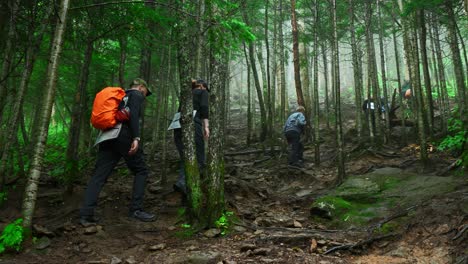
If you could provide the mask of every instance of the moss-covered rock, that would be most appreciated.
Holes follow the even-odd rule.
[[[311,206],[311,215],[318,221],[325,222],[334,227],[365,226],[379,221],[391,215],[400,210],[420,203],[436,195],[447,193],[454,190],[459,183],[459,179],[452,177],[442,177],[423,175],[408,173],[396,168],[383,168],[368,174],[348,177],[340,186],[325,196],[319,197]],[[396,223],[392,223],[392,225],[383,227],[378,232],[387,232],[394,227]]]

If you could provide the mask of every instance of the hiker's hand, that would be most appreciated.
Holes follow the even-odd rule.
[[[139,140],[135,139],[134,139],[131,145],[131,147],[128,153],[129,156],[130,154],[130,156],[135,154],[137,152],[139,145]]]
[[[209,138],[210,132],[209,127],[204,127],[204,131],[203,132],[205,140],[207,140]]]

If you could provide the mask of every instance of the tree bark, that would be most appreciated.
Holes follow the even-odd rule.
[[[463,70],[463,64],[461,59],[460,50],[458,46],[459,44],[456,27],[455,15],[452,4],[452,1],[449,0],[445,2],[445,8],[447,12],[447,26],[448,32],[449,42],[454,68],[455,77],[457,85],[457,95],[459,107],[459,112],[460,118],[463,123],[463,128],[468,131],[468,118],[466,96],[466,89],[465,78]]]
[[[338,36],[337,21],[337,5],[336,0],[333,0],[333,33],[334,43],[332,51],[333,51],[334,66],[335,78],[334,82],[335,106],[335,123],[336,135],[337,157],[337,163],[338,173],[337,182],[338,184],[342,183],[346,175],[345,168],[344,144],[342,128],[341,112],[340,91],[340,84],[339,53]]]
[[[362,80],[362,69],[359,61],[358,44],[356,38],[354,22],[354,5],[352,0],[349,0],[349,12],[350,28],[349,28],[351,35],[352,62],[353,67],[354,85],[355,94],[356,114],[356,128],[359,142],[362,142],[363,118],[362,111],[361,107],[363,102],[362,99],[362,91],[363,87]]]
[[[385,118],[385,143],[389,142],[391,126],[390,125],[390,119],[389,112],[390,114],[389,103],[389,99],[387,89],[386,65],[383,40],[384,34],[384,30],[381,15],[381,0],[377,0],[378,19],[379,35],[380,60],[381,64],[382,86],[383,93],[384,97],[384,104],[383,108],[385,109],[385,114],[384,112]],[[380,105],[380,98],[376,98],[377,101]]]
[[[67,150],[66,155],[67,165],[65,177],[68,191],[72,191],[74,182],[77,178],[80,172],[79,169],[79,157],[78,155],[80,134],[81,130],[82,119],[87,107],[84,103],[84,101],[86,94],[86,88],[88,83],[89,73],[89,68],[92,60],[92,56],[94,48],[94,41],[88,41],[85,52],[83,63],[81,68],[79,81],[74,100],[73,113],[72,111]]]
[[[313,110],[314,128],[314,156],[315,166],[320,166],[320,111],[318,87],[318,58],[319,54],[318,35],[318,26],[319,24],[318,19],[319,15],[318,8],[319,8],[318,4],[318,0],[314,0],[314,18],[315,24],[313,30],[313,34],[314,42],[313,47],[314,51],[313,58],[313,78],[314,82],[313,87],[313,92],[314,106]]]
[[[428,115],[429,133],[431,136],[433,131],[434,123],[434,112],[432,92],[432,87],[430,77],[428,61],[427,54],[427,47],[426,43],[427,39],[427,34],[425,17],[425,13],[424,9],[420,9],[418,13],[420,33],[420,47],[422,64],[423,72],[424,82],[426,93],[426,97],[424,101],[425,105],[429,111]]]
[[[47,72],[47,78],[45,94],[40,120],[40,125],[37,131],[37,138],[34,150],[34,154],[30,169],[28,181],[26,185],[22,209],[22,213],[24,217],[23,226],[30,228],[32,223],[32,219],[34,211],[38,189],[38,185],[42,167],[43,156],[48,134],[48,130],[52,108],[54,102],[57,76],[59,59],[64,37],[66,23],[67,13],[69,6],[69,0],[62,0],[59,12],[51,49],[50,57]]]
[[[13,56],[15,52],[15,44],[14,46],[16,32],[17,18],[18,8],[20,0],[11,0],[11,8],[9,26],[8,33],[4,50],[3,55],[4,53],[3,61],[0,78],[0,123],[2,123],[4,106],[5,106],[8,93],[7,88],[8,90],[7,80],[10,74],[10,72]]]
[[[294,71],[295,85],[297,100],[298,105],[306,107],[302,90],[301,78],[300,69],[299,43],[299,36],[297,20],[296,13],[296,0],[291,0],[291,24],[292,28],[293,46],[293,57]]]

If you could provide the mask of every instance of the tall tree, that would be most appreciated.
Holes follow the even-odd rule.
[[[348,8],[349,16],[349,22],[350,20],[349,28],[351,36],[352,61],[353,68],[354,86],[355,95],[356,113],[356,125],[358,136],[359,142],[363,141],[362,140],[363,119],[361,107],[362,103],[362,91],[363,87],[362,80],[362,68],[359,59],[360,54],[359,53],[358,45],[356,37],[354,20],[355,20],[354,8],[354,4],[352,0],[349,0],[349,10]]]
[[[336,135],[337,157],[337,163],[338,173],[337,182],[340,184],[344,179],[346,175],[345,167],[344,141],[342,128],[341,109],[340,81],[339,54],[338,36],[337,21],[337,5],[336,0],[333,0],[332,4],[333,12],[333,40],[334,38],[332,49],[333,54],[335,78],[334,80],[335,108],[335,123]]]
[[[465,82],[465,78],[463,70],[463,64],[461,58],[458,39],[457,34],[457,29],[453,4],[452,0],[445,0],[445,9],[447,13],[447,26],[448,32],[449,42],[454,68],[455,78],[457,86],[457,95],[458,106],[460,118],[462,120],[464,129],[468,131],[468,116],[467,107],[466,92],[467,88]]]
[[[32,163],[30,169],[28,181],[26,185],[22,209],[24,220],[23,225],[26,227],[31,227],[33,214],[34,212],[38,189],[38,184],[41,173],[44,151],[47,139],[52,107],[55,97],[57,75],[60,53],[62,48],[69,4],[70,0],[62,0],[60,8],[57,17],[56,26],[51,48],[51,52],[47,72],[47,79],[42,111],[40,125],[37,131],[37,136]]]
[[[3,116],[3,111],[8,93],[7,92],[8,87],[7,84],[7,80],[10,74],[12,61],[15,47],[14,43],[15,41],[16,29],[19,4],[20,0],[11,0],[11,7],[9,25],[8,33],[4,50],[3,54],[4,54],[2,66],[0,76],[0,123],[2,122]]]
[[[291,0],[291,24],[292,28],[293,46],[293,56],[294,72],[295,86],[297,98],[297,103],[301,106],[305,106],[304,96],[303,96],[301,80],[300,67],[299,44],[299,32],[296,14],[296,0]]]

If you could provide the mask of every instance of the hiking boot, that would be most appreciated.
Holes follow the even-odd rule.
[[[288,167],[300,169],[304,168],[304,165],[303,164],[299,162],[296,162],[288,165],[290,166]]]
[[[99,221],[100,219],[98,217],[92,216],[80,216],[79,223],[84,227],[93,226],[91,225],[96,225]]]
[[[156,218],[155,214],[153,214],[146,212],[142,210],[136,210],[129,213],[129,217],[133,218],[140,221],[147,222],[151,222],[155,220]]]

